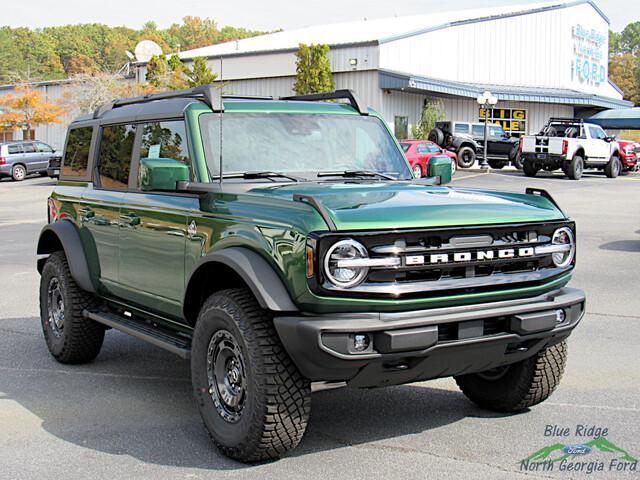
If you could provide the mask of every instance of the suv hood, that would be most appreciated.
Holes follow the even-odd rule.
[[[296,184],[253,189],[252,194],[292,199],[294,194],[312,195],[327,211],[332,218],[338,230],[357,230],[431,227],[548,221],[565,219],[564,214],[548,200],[542,196],[435,186],[428,186],[396,182],[369,182],[365,183],[320,183]]]

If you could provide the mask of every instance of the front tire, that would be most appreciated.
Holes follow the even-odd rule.
[[[193,388],[200,413],[214,443],[225,455],[243,462],[251,462],[278,458],[299,444],[306,429],[310,408],[310,381],[302,376],[284,349],[274,328],[271,315],[260,307],[250,291],[243,289],[227,289],[214,294],[202,305],[193,336],[191,366]]]
[[[423,176],[422,171],[420,164],[415,164],[412,168],[412,170],[414,178],[420,178]]]
[[[42,271],[40,286],[40,312],[42,328],[47,346],[53,357],[59,362],[67,364],[76,364],[90,362],[98,355],[103,343],[105,331],[103,326],[83,316],[83,310],[95,307],[96,301],[93,295],[80,289],[71,275],[67,261],[63,252],[55,252],[48,257]]]
[[[545,400],[550,396],[559,384],[566,364],[567,352],[566,340],[542,350],[532,357],[511,365],[490,370],[485,372],[454,377],[463,394],[480,407],[497,412],[516,412],[524,410]]]
[[[605,174],[609,178],[616,178],[620,174],[621,170],[621,163],[618,157],[614,155],[607,164],[604,169]]]

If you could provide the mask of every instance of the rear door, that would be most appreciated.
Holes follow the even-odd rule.
[[[40,165],[40,154],[36,151],[35,142],[26,142],[22,144],[23,149],[23,153],[22,158],[25,165],[28,173],[37,172],[41,170]],[[43,168],[46,169],[46,166]]]
[[[124,195],[128,187],[130,168],[136,131],[136,126],[128,124],[118,124],[100,127],[96,159],[97,165],[94,170],[93,181],[85,190],[82,197],[82,204],[79,212],[83,230],[87,233],[86,238],[88,250],[94,252],[100,282],[109,293],[118,295],[118,267],[120,211]]]
[[[23,154],[24,154],[23,148],[21,144],[9,144],[7,147],[7,164],[12,164],[19,163],[24,164]]]
[[[166,192],[140,191],[140,160],[161,158],[176,160],[189,166],[192,180],[194,176],[187,144],[185,124],[183,119],[150,122],[138,125],[140,137],[132,168],[129,190],[124,196],[120,216],[119,279],[122,297],[151,311],[170,315],[179,320],[182,316],[182,304],[185,286],[185,253],[187,237],[187,217],[195,211],[199,211],[199,199],[197,195]]]

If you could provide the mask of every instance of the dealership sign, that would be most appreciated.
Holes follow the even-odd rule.
[[[518,109],[500,108],[486,109],[481,107],[479,110],[479,120],[483,123],[488,116],[491,123],[497,124],[501,125],[504,131],[509,133],[513,136],[519,136],[526,133],[526,127],[527,113],[526,109]]]
[[[594,29],[590,29],[580,24],[578,24],[572,27],[573,52],[572,69],[572,79],[584,84],[593,85],[598,86],[606,81],[606,70],[605,63],[607,58],[605,52],[607,45],[607,39],[606,35]]]

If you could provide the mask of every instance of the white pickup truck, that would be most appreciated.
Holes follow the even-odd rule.
[[[524,173],[528,176],[535,176],[540,169],[550,171],[561,169],[570,178],[576,180],[580,179],[585,168],[595,168],[603,170],[609,178],[616,178],[623,167],[620,161],[620,147],[613,137],[608,136],[600,126],[593,124],[585,123],[580,119],[558,118],[551,118],[539,134],[535,135],[528,135],[521,137],[519,146]]]

